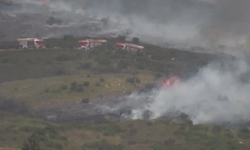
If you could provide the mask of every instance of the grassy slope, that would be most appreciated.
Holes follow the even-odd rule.
[[[201,150],[199,149],[208,150],[212,149],[215,150],[226,150],[231,149],[244,150],[249,149],[250,145],[249,136],[243,139],[238,137],[236,131],[232,131],[215,127],[210,127],[201,125],[175,124],[168,120],[151,122],[143,121],[110,122],[103,123],[81,124],[53,124],[38,119],[21,116],[5,112],[0,112],[1,116],[0,143],[0,147],[5,147],[20,148],[25,139],[32,134],[33,131],[38,131],[39,130],[42,147],[46,149],[61,149],[70,150],[70,149],[81,150],[84,146],[86,150],[89,147],[85,145],[95,142],[105,140],[112,145],[114,149],[118,150],[118,144],[122,145],[124,150],[149,150],[153,149],[158,150],[173,149],[179,150],[183,149],[190,150]],[[103,147],[106,144],[102,144]]]
[[[123,71],[122,73],[108,74],[102,74],[102,68],[112,68],[113,66],[119,59],[114,59],[107,65],[99,65],[94,59],[101,57],[102,53],[97,53],[97,54],[88,52],[72,50],[32,50],[29,51],[2,52],[0,58],[1,62],[0,64],[1,74],[0,79],[3,83],[0,86],[0,94],[5,97],[23,100],[27,100],[29,103],[41,106],[45,104],[56,102],[56,103],[71,100],[80,100],[83,98],[92,98],[99,95],[106,95],[126,93],[143,87],[143,85],[154,80],[154,74],[150,71],[144,70],[138,70],[140,73],[136,75],[132,75],[128,70],[124,73],[123,69],[113,69],[116,71]],[[83,86],[83,92],[72,92],[70,89],[71,83],[76,81],[79,85],[89,81],[89,86]],[[134,76],[140,78],[141,82],[134,85],[126,82],[126,79]],[[87,69],[81,68],[81,64],[91,63],[92,67],[91,69]],[[66,85],[67,89],[61,89],[61,85]],[[104,78],[104,82],[100,82],[100,78]],[[100,84],[100,86],[96,86],[96,84]]]
[[[26,101],[30,104],[35,107],[56,104],[73,100],[74,101],[79,101],[84,98],[91,98],[102,95],[105,96],[125,93],[144,88],[147,83],[156,83],[156,74],[159,77],[170,72],[170,68],[173,70],[178,70],[183,72],[190,73],[197,71],[199,67],[207,63],[210,58],[203,54],[196,54],[174,50],[163,50],[158,47],[147,46],[146,49],[145,54],[140,53],[134,54],[123,51],[112,52],[101,48],[89,52],[70,49],[53,49],[37,50],[15,51],[9,51],[1,52],[0,59],[0,67],[1,71],[0,78],[0,94],[4,97],[22,100]],[[88,87],[84,86],[82,92],[73,92],[70,90],[72,82],[77,82],[78,85],[88,81],[90,85]],[[141,82],[133,84],[126,82],[126,78],[137,77]],[[101,77],[105,79],[104,83],[99,81]],[[62,85],[67,86],[67,89],[61,89]],[[175,61],[171,59],[175,57]],[[100,84],[100,86],[96,86],[96,84]],[[86,66],[87,63],[91,64]]]
[[[84,98],[91,98],[102,95],[106,96],[116,94],[120,94],[144,88],[146,83],[156,83],[155,76],[158,78],[163,75],[167,75],[172,70],[182,72],[187,76],[193,74],[202,66],[206,65],[212,58],[209,54],[197,54],[175,50],[163,50],[158,47],[146,45],[145,55],[139,54],[133,54],[125,52],[112,52],[99,49],[89,52],[66,49],[15,51],[11,51],[1,52],[0,59],[0,92],[1,96],[14,99],[28,102],[33,108],[73,101],[78,101]],[[229,149],[244,147],[248,140],[242,140],[243,145],[238,144],[239,139],[236,134],[226,130],[219,135],[212,133],[212,129],[204,126],[201,128],[206,128],[210,130],[200,129],[196,126],[186,127],[186,130],[179,130],[183,125],[170,124],[168,121],[157,121],[153,123],[149,123],[145,121],[128,121],[126,122],[117,122],[102,124],[94,123],[90,125],[82,124],[74,125],[70,124],[66,125],[54,124],[55,128],[54,134],[47,132],[41,131],[41,135],[42,145],[48,149],[71,149],[80,150],[84,144],[89,143],[83,147],[88,150],[92,143],[103,139],[114,145],[108,145],[116,149],[120,147],[113,144],[121,144],[126,149],[132,150],[145,149],[165,150],[166,149],[204,149],[212,144],[211,149]],[[20,148],[25,139],[31,134],[33,130],[43,129],[44,127],[52,124],[38,119],[21,116],[0,111],[0,148],[5,147]],[[81,92],[72,92],[70,89],[71,85],[75,80],[79,85],[87,81],[91,84],[86,87],[84,86]],[[126,82],[126,78],[137,77],[142,82],[133,84]],[[66,85],[68,89],[61,89],[62,85]],[[104,78],[104,82],[99,81],[102,76]],[[173,138],[175,144],[171,145]],[[101,141],[102,146],[107,145]],[[91,68],[85,63],[90,63]],[[233,135],[233,139],[227,139]],[[249,135],[243,136],[248,139]],[[97,82],[101,86],[96,86]],[[164,142],[169,146],[163,145]],[[220,140],[216,138],[222,137]],[[223,137],[224,134],[228,135]]]

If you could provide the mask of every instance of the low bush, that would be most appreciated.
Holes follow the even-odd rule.
[[[215,127],[214,125],[212,129],[213,133],[220,134],[222,130],[222,127],[218,125],[215,125]]]
[[[234,139],[234,135],[231,133],[224,133],[223,136],[224,138],[229,139]]]
[[[104,126],[104,135],[108,136],[112,136],[116,134],[117,134],[122,131],[119,125],[118,125],[114,123],[113,123],[109,125],[108,124],[105,128]]]
[[[20,130],[24,132],[33,132],[33,128],[29,126],[23,126],[25,127],[21,127]]]
[[[71,60],[71,57],[69,55],[63,54],[61,54],[57,56],[56,59],[58,61],[66,61]]]
[[[126,82],[133,84],[134,83],[138,83],[142,82],[138,79],[140,78],[134,77],[130,78],[128,78],[127,77]]]
[[[61,85],[60,89],[63,90],[67,90],[67,85],[63,84],[64,85]]]
[[[101,141],[90,143],[85,143],[82,147],[83,150],[87,149],[100,150],[123,150],[123,146],[119,144],[118,145],[116,144],[111,144],[106,141],[107,140],[103,140]]]
[[[152,83],[147,83],[145,86],[146,91],[147,90],[151,90],[156,87],[156,85]]]
[[[89,63],[84,63],[86,64],[81,64],[80,68],[83,69],[91,69],[92,67],[93,66]]]
[[[84,103],[89,103],[89,99],[88,98],[84,98],[84,100],[83,98],[81,102]]]
[[[87,87],[89,86],[89,82],[87,81],[82,84]]]
[[[95,86],[100,86],[100,83],[96,83]]]
[[[104,78],[101,77],[99,80],[100,82],[104,82],[105,81]]]
[[[55,73],[58,75],[66,75],[67,73],[65,69],[63,68],[59,68],[61,69],[57,69],[59,70]]]
[[[77,91],[82,92],[84,91],[83,84],[79,84],[77,88]]]
[[[62,150],[63,148],[62,144],[58,143],[54,143],[54,146],[53,147],[59,150]]]

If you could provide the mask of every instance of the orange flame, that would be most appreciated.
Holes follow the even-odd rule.
[[[172,73],[170,74],[170,78],[166,79],[165,80],[162,84],[162,86],[167,87],[175,87],[179,84],[180,80],[180,78],[176,76]]]

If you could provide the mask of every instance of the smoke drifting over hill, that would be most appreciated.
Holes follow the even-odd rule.
[[[75,0],[69,1],[55,0],[48,4],[43,5],[35,2],[34,4],[40,4],[38,5],[27,5],[27,2],[31,2],[31,0],[12,1],[24,5],[21,7],[0,8],[4,11],[8,9],[21,15],[23,13],[28,13],[39,14],[42,19],[41,21],[34,19],[34,22],[28,18],[22,18],[22,23],[30,23],[34,25],[40,24],[38,25],[46,24],[46,21],[40,22],[51,16],[60,18],[63,22],[68,23],[67,33],[64,29],[60,29],[56,35],[71,34],[78,36],[80,35],[76,33],[82,32],[83,28],[75,28],[76,24],[80,25],[83,24],[88,17],[98,21],[104,17],[108,17],[107,24],[109,28],[104,28],[112,32],[119,33],[125,29],[131,29],[132,33],[131,36],[137,36],[142,40],[153,44],[172,45],[183,47],[201,46],[210,48],[214,46],[222,45],[235,46],[249,46],[249,37],[250,19],[249,14],[250,2],[247,0],[216,0],[211,3],[205,1],[195,0],[112,0],[83,0],[85,1]],[[72,25],[72,31],[69,29]],[[54,33],[50,34],[49,38]]]
[[[108,17],[113,21],[121,23],[124,28],[129,28],[133,29],[133,35],[138,36],[147,41],[156,42],[165,42],[192,46],[197,45],[209,47],[221,45],[236,46],[248,46],[250,26],[250,18],[248,14],[250,13],[250,1],[246,0],[214,0],[212,4],[205,1],[195,0],[148,0],[87,0],[83,1],[75,0],[70,2],[75,5],[76,10],[80,10],[93,16]]]
[[[42,19],[36,19],[37,23],[25,16],[21,22],[37,25],[34,29],[36,33],[39,26],[39,31],[43,31],[43,37],[48,37],[56,35],[60,35],[71,34],[76,36],[93,34],[87,27],[82,25],[88,22],[100,21],[103,17],[109,17],[105,31],[112,31],[118,34],[122,29],[132,29],[132,36],[137,36],[142,40],[152,44],[173,45],[180,47],[202,46],[210,48],[216,47],[220,45],[237,46],[250,47],[250,0],[216,0],[212,3],[202,1],[180,0],[88,0],[82,1],[78,0],[64,1],[57,0],[45,8],[41,7],[34,9],[30,7],[24,7],[18,10],[18,13],[39,13]],[[195,123],[202,123],[221,122],[225,121],[236,122],[240,120],[249,119],[250,109],[248,100],[250,96],[249,92],[250,86],[246,81],[241,82],[242,75],[250,70],[246,61],[241,59],[234,61],[232,60],[221,65],[216,65],[212,64],[201,70],[198,75],[187,81],[181,83],[177,88],[171,89],[162,88],[151,93],[143,94],[135,93],[128,97],[126,101],[112,107],[106,106],[109,110],[123,109],[125,107],[132,107],[132,112],[128,117],[134,119],[143,118],[143,112],[147,110],[152,112],[151,119],[159,118],[172,112],[184,112],[188,114]],[[65,28],[59,25],[42,29],[46,23],[46,19],[52,15],[62,20]],[[96,29],[92,32],[97,33],[103,32],[103,25],[101,31]],[[29,35],[35,35],[35,32],[29,32]],[[5,27],[10,27],[8,21]],[[89,23],[88,26],[93,26],[93,23]],[[236,52],[240,49],[232,49]],[[0,27],[5,28],[0,23]],[[21,26],[17,22],[16,25]],[[1,30],[3,32],[9,30]],[[53,15],[52,11],[56,12]]]
[[[215,4],[215,9],[211,18],[200,29],[200,33],[203,39],[201,39],[207,42],[207,44],[219,44],[221,43],[227,45],[240,45],[249,46],[250,24],[250,15],[249,17],[250,9],[250,1],[248,0],[217,0]]]
[[[145,111],[147,114],[149,119],[156,119],[161,117],[174,115],[175,116],[183,112],[189,115],[194,124],[207,123],[219,123],[229,122],[235,124],[244,121],[249,120],[250,108],[249,95],[250,83],[247,79],[250,69],[246,62],[241,60],[230,60],[222,63],[223,65],[219,63],[212,63],[200,70],[198,74],[189,80],[181,82],[178,86],[174,88],[164,87],[160,89],[156,89],[149,93],[134,93],[128,96],[120,103],[112,107],[109,105],[105,107],[101,106],[112,112],[123,110],[132,110],[130,111],[124,111],[125,117],[132,119],[145,119]]]

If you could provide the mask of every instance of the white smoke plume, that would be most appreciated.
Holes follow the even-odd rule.
[[[163,87],[147,93],[134,93],[128,96],[120,104],[113,106],[105,106],[107,110],[117,111],[127,109],[132,111],[124,116],[133,119],[144,119],[145,111],[148,111],[152,113],[149,117],[149,119],[155,119],[173,114],[182,112],[188,114],[194,124],[209,123],[222,123],[227,122],[234,123],[249,120],[250,110],[250,83],[248,79],[250,67],[246,60],[240,59],[233,59],[222,63],[212,63],[201,69],[197,75],[191,78],[186,81],[182,81],[177,87]]]
[[[104,17],[108,17],[110,22],[121,24],[119,29],[111,25],[109,29],[117,32],[122,28],[129,28],[133,31],[131,36],[137,36],[142,40],[154,44],[159,44],[170,43],[182,47],[202,46],[203,47],[213,48],[220,45],[249,47],[250,18],[248,14],[250,13],[250,1],[246,0],[165,0],[91,0],[79,1],[81,0],[61,1],[57,0],[49,6],[54,9],[60,9],[66,11],[73,11],[83,15],[88,15],[96,19],[100,19]]]
[[[197,46],[209,48],[213,48],[219,45],[247,47],[250,47],[249,41],[250,21],[249,15],[250,11],[250,2],[247,0],[166,0],[83,0],[51,0],[51,4],[46,4],[46,8],[41,7],[44,5],[34,2],[37,0],[13,0],[13,3],[22,3],[23,7],[12,12],[20,13],[23,12],[38,14],[43,17],[39,24],[41,24],[43,19],[50,16],[57,17],[67,23],[80,26],[81,24],[86,23],[89,17],[99,22],[104,17],[109,17],[108,22],[109,28],[104,29],[113,32],[119,33],[125,29],[131,29],[132,31],[131,37],[138,36],[142,41],[163,46],[175,45],[178,48],[190,48]],[[76,36],[80,36],[78,33],[86,35],[87,33],[81,31],[85,28],[76,28],[72,25],[72,29],[68,27],[67,32],[63,29],[59,29],[55,35],[71,34]],[[39,4],[40,9],[36,6],[24,5],[31,2],[38,5]],[[56,12],[56,14],[52,15],[51,11]]]

